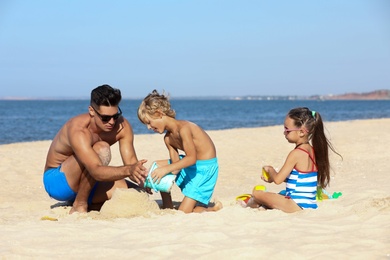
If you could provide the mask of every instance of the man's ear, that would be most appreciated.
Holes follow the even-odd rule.
[[[91,105],[90,107],[89,105],[88,110],[90,116],[94,116],[95,114],[95,112],[93,108],[92,107]]]

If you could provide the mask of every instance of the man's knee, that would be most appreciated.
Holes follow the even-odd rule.
[[[97,153],[103,165],[107,165],[110,163],[111,159],[111,153],[110,146],[107,142],[101,141],[97,142],[93,145],[93,147],[94,151]]]

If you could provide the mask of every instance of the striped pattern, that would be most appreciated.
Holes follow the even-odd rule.
[[[316,198],[317,186],[317,172],[310,172],[304,173],[300,172],[295,169],[293,170],[287,179],[286,190],[286,196],[288,196],[296,202],[303,209],[307,208],[311,208],[313,209],[317,208]]]

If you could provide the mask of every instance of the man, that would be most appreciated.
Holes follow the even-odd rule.
[[[128,188],[130,183],[126,182],[125,178],[128,177],[138,184],[143,184],[147,175],[146,169],[143,165],[147,160],[138,161],[133,144],[133,133],[132,128],[128,121],[122,117],[122,112],[119,106],[121,99],[121,91],[108,85],[103,85],[92,90],[90,104],[88,113],[82,114],[72,118],[61,128],[53,140],[47,155],[43,178],[45,189],[50,196],[60,201],[74,201],[70,213],[79,212],[87,212],[89,205],[101,205],[112,196],[113,191],[117,188]],[[111,153],[110,146],[117,142],[119,140],[119,148],[124,166],[115,167],[108,165],[111,159]]]

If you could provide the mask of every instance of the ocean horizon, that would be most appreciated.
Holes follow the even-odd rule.
[[[177,119],[192,121],[206,130],[218,130],[240,128],[250,128],[277,125],[282,125],[286,114],[291,108],[305,106],[320,113],[324,121],[344,121],[360,119],[390,118],[390,100],[308,100],[304,99],[276,100],[236,99],[225,99],[221,98],[215,99],[176,98],[171,100],[172,108],[176,111]],[[0,130],[0,144],[46,140],[52,140],[57,132],[67,120],[74,116],[88,111],[89,99],[68,100],[63,99],[59,100],[0,100],[0,118],[3,124]],[[138,121],[137,110],[142,99],[130,99],[124,98],[120,104],[124,117],[129,121],[133,128],[134,134],[154,134]]]
[[[390,89],[379,89],[373,91],[360,93],[350,92],[342,94],[330,94],[332,93],[325,94],[303,95],[252,95],[230,96],[188,96],[176,97],[173,99],[180,100],[317,100],[321,101],[326,100],[347,100],[351,101],[356,100],[390,100]],[[89,100],[90,96],[76,97],[35,97],[7,96],[5,97],[0,97],[0,101],[2,100],[19,101],[38,100],[50,100],[54,101],[63,100]],[[122,97],[123,100],[138,100],[143,99],[143,97]]]

